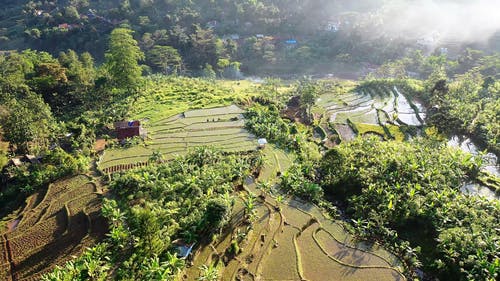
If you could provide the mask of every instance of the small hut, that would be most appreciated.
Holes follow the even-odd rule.
[[[18,167],[22,165],[22,162],[20,157],[15,157],[17,158],[13,158],[8,161],[7,166],[14,166]]]
[[[259,148],[263,149],[263,147],[264,149],[267,143],[268,143],[266,139],[264,138],[260,138],[259,140],[258,138],[258,142],[257,140]]]
[[[139,120],[136,120],[132,121],[119,121],[114,123],[115,131],[116,131],[118,140],[121,141],[127,138],[131,138],[137,136],[143,136],[145,135],[145,131],[143,129],[141,124]]]
[[[38,164],[42,163],[40,161],[40,157],[39,157],[32,155],[27,155],[29,154],[25,155],[25,157],[26,161],[32,164]]]
[[[178,239],[174,241],[171,243],[177,247],[177,257],[181,259],[185,259],[188,258],[192,251],[195,244],[196,243],[186,244],[184,240],[180,239]]]

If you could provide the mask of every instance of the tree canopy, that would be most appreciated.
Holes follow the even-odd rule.
[[[125,28],[117,28],[112,31],[109,41],[109,47],[106,56],[105,69],[107,70],[110,77],[110,83],[115,87],[122,89],[132,90],[137,86],[142,74],[142,69],[138,62],[144,59],[144,54],[140,49],[137,42],[132,35],[133,31]]]

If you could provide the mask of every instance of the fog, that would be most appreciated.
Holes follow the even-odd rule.
[[[384,6],[371,18],[375,21],[369,24],[376,29],[373,34],[379,34],[383,33],[392,38],[419,39],[424,39],[430,42],[436,41],[447,42],[460,42],[462,43],[485,42],[500,29],[500,0],[387,0]]]

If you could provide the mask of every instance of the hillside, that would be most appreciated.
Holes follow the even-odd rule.
[[[495,1],[430,0],[426,1],[231,0],[63,0],[41,1],[5,0],[0,11],[0,279],[56,281],[79,280],[255,281],[262,280],[418,280],[427,281],[498,280],[500,276],[500,56],[498,49],[500,4]]]

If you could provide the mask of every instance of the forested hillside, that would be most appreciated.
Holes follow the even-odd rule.
[[[143,0],[79,1],[20,1],[6,1],[0,17],[0,43],[4,50],[27,48],[47,51],[55,55],[70,48],[78,52],[89,52],[99,61],[103,61],[103,51],[112,28],[127,26],[134,31],[134,36],[146,54],[146,63],[152,71],[178,72],[199,74],[208,65],[222,73],[227,67],[242,68],[246,73],[269,72],[277,71],[287,74],[296,73],[301,67],[306,71],[315,71],[304,66],[319,63],[324,66],[327,62],[350,63],[368,62],[377,64],[403,55],[409,41],[382,47],[386,38],[380,37],[373,40],[364,40],[363,26],[368,13],[381,5],[382,1],[358,2],[332,1],[261,0],[257,1],[242,0],[234,1],[221,0],[213,1],[147,1]],[[230,72],[226,75],[236,75]]]

